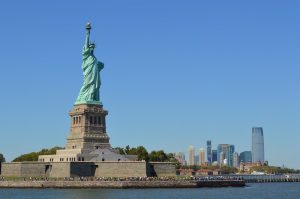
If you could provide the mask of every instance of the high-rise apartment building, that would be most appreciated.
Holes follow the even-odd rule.
[[[240,153],[239,158],[239,162],[242,163],[240,162],[247,163],[251,163],[252,161],[252,155],[251,151],[244,151]]]
[[[231,167],[233,166],[233,157],[234,149],[234,145],[226,144],[219,144],[217,148],[217,156],[218,162],[220,165],[224,165],[224,164]]]
[[[199,165],[205,165],[205,150],[202,148],[200,148],[199,151]]]
[[[186,164],[185,158],[185,154],[182,152],[178,152],[180,153],[174,153],[174,156],[175,158],[180,164],[185,166]]]
[[[194,146],[190,145],[189,148],[189,153],[188,151],[189,155],[189,165],[195,165],[195,153]]]
[[[253,127],[252,130],[252,162],[254,163],[261,162],[259,163],[264,163],[264,141],[263,128],[261,127]]]
[[[207,163],[210,165],[212,162],[212,153],[211,140],[209,140],[206,142],[207,146]]]

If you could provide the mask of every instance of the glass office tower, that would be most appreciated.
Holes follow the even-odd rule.
[[[251,163],[252,161],[252,155],[251,151],[243,151],[245,152],[241,152],[239,156],[239,162],[247,163]]]
[[[211,140],[208,140],[207,143],[207,161],[209,165],[212,163],[212,153],[211,144]]]
[[[263,128],[261,127],[253,127],[252,130],[252,162],[255,163],[259,162],[263,164],[264,162],[264,143]]]
[[[212,163],[217,161],[218,160],[217,157],[217,150],[212,150]]]

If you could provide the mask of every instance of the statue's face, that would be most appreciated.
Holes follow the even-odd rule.
[[[95,46],[94,45],[90,45],[89,48],[91,52],[93,52],[95,48]]]

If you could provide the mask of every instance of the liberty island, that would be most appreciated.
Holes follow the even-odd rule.
[[[48,187],[73,188],[89,188],[93,187],[110,188],[173,188],[180,187],[184,188],[209,187],[224,187],[233,186],[238,187],[245,186],[245,181],[240,178],[231,177],[225,178],[220,178],[216,177],[208,179],[189,177],[176,177],[175,162],[152,162],[144,160],[138,160],[137,155],[133,155],[121,154],[116,150],[112,148],[109,141],[110,139],[106,131],[106,118],[108,111],[104,109],[100,97],[100,71],[104,68],[104,64],[95,57],[94,52],[96,45],[90,42],[91,23],[87,23],[86,28],[86,36],[82,54],[83,83],[74,105],[72,109],[69,113],[70,119],[70,130],[64,149],[57,150],[55,155],[40,155],[37,162],[22,162],[2,163],[0,166],[0,187],[11,187],[44,188]],[[5,180],[5,178],[20,179],[16,181]]]
[[[0,171],[1,176],[8,177],[54,177],[58,178],[73,177],[111,177],[150,176],[175,176],[175,163],[169,162],[149,162],[144,160],[138,161],[136,155],[122,155],[116,150],[112,148],[109,142],[109,137],[106,131],[106,118],[108,111],[104,109],[100,97],[100,87],[101,83],[100,76],[100,71],[104,68],[104,64],[95,58],[94,51],[96,46],[95,43],[90,42],[91,24],[87,23],[85,28],[86,32],[85,42],[82,52],[83,83],[77,98],[73,107],[69,113],[71,126],[67,141],[64,149],[57,150],[55,155],[40,155],[37,162],[22,162],[2,163]]]

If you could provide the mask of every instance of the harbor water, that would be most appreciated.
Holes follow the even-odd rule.
[[[207,199],[214,198],[223,199],[248,198],[252,198],[293,199],[300,199],[300,182],[286,182],[280,183],[248,183],[246,187],[237,187],[215,188],[177,188],[163,189],[159,188],[151,189],[49,189],[28,189],[0,188],[0,198],[7,199],[14,199],[12,198],[25,199],[82,199],[86,198],[93,199],[101,199],[105,198],[114,199],[124,198],[137,199],[141,198],[145,199],[176,198],[203,198]]]

